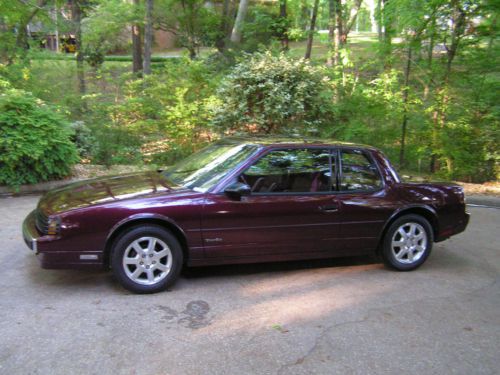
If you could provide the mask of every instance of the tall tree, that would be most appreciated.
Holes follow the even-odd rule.
[[[225,39],[226,33],[221,28],[227,29],[225,25],[221,24],[221,16],[216,11],[214,7],[207,6],[207,3],[203,0],[160,0],[155,3],[158,10],[155,14],[155,26],[176,36],[176,43],[182,47],[187,49],[191,59],[195,59],[198,55],[201,46],[215,44],[219,51],[223,51],[225,47]]]
[[[402,124],[401,139],[399,161],[399,165],[401,169],[404,165],[405,157],[405,150],[406,136],[408,120],[408,110],[409,88],[409,81],[411,69],[412,55],[412,47],[409,43],[407,50],[406,61],[404,73],[403,99],[403,115]]]
[[[237,14],[231,36],[231,42],[236,43],[241,43],[243,25],[248,10],[249,0],[240,0]]]
[[[396,6],[399,13],[399,21],[404,30],[403,34],[406,50],[406,60],[404,65],[403,76],[402,100],[403,112],[401,130],[400,150],[399,161],[400,168],[404,166],[405,162],[405,152],[407,128],[409,119],[410,74],[412,69],[413,57],[414,52],[421,43],[422,35],[429,32],[429,23],[431,25],[438,7],[437,3],[433,3],[415,2],[411,0],[400,0],[398,3],[394,0],[390,6]]]
[[[289,49],[288,27],[287,8],[287,0],[280,0],[280,17],[282,32],[282,36],[281,41],[282,49],[286,51],[287,50]]]
[[[151,74],[151,57],[152,53],[153,33],[153,14],[154,0],[145,0],[146,10],[145,22],[144,43],[144,50],[143,71],[145,75]]]
[[[86,91],[85,75],[84,64],[83,43],[82,38],[82,25],[83,9],[85,5],[84,0],[73,0],[71,5],[72,20],[74,24],[75,35],[76,43],[76,61],[77,69],[78,91],[82,97],[85,95]],[[82,100],[82,110],[84,110],[86,106],[84,100]]]
[[[342,0],[334,0],[335,19],[336,27],[336,33],[334,43],[334,64],[337,65],[340,63],[340,52],[344,47],[347,41],[348,36],[352,28],[356,21],[362,2],[362,0],[356,0],[352,3],[352,7],[348,7],[348,6],[342,3]]]
[[[132,42],[133,68],[133,73],[137,73],[141,72],[143,67],[142,50],[142,33],[141,26],[139,22],[134,22],[132,25],[132,36],[131,34]],[[141,0],[133,0],[135,11],[138,7]]]
[[[433,125],[432,140],[432,151],[429,171],[433,173],[439,168],[439,145],[439,134],[446,122],[447,108],[450,100],[449,87],[449,82],[452,69],[452,65],[457,54],[460,43],[466,34],[466,25],[475,14],[478,4],[473,2],[456,0],[451,0],[448,5],[449,21],[449,30],[444,39],[444,43],[446,50],[446,65],[442,76],[439,85],[436,90],[436,101],[435,108],[432,114]],[[451,169],[451,161],[448,159],[448,169]]]
[[[378,25],[381,25],[378,30],[378,39],[379,43],[378,47],[381,64],[385,69],[389,69],[391,66],[393,55],[392,40],[395,35],[395,26],[394,28],[395,20],[403,13],[409,10],[413,6],[420,4],[426,4],[429,2],[406,0],[378,0],[377,9],[376,8]]]
[[[219,33],[216,39],[215,43],[217,50],[221,53],[225,52],[229,17],[229,10],[230,0],[224,0],[223,2],[222,13],[220,21],[219,29]]]
[[[306,50],[304,58],[309,60],[311,56],[313,40],[315,31],[317,15],[318,11],[319,4],[319,0],[315,0],[314,2],[312,14],[310,24],[307,43]]]
[[[335,26],[336,24],[335,19],[336,15],[335,10],[335,0],[328,0],[328,33],[329,49],[327,59],[327,65],[332,67],[333,63],[333,58],[335,51],[334,47],[335,31]]]
[[[334,42],[334,65],[338,67],[340,60],[340,51],[343,46],[344,21],[342,9],[342,0],[334,0],[335,20],[336,28],[336,32]]]

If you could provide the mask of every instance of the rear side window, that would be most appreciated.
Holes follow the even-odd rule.
[[[341,150],[341,172],[340,191],[367,191],[380,189],[382,186],[381,178],[377,168],[374,163],[365,153],[360,150]]]

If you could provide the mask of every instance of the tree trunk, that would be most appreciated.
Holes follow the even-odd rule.
[[[316,23],[317,15],[319,4],[319,0],[315,0],[314,3],[313,10],[310,23],[310,27],[308,37],[306,50],[304,58],[306,59],[310,59],[312,50],[312,47],[315,29]]]
[[[230,0],[224,0],[223,5],[221,20],[219,28],[219,34],[216,40],[215,44],[217,49],[220,53],[224,53],[226,46],[227,31],[228,25]]]
[[[282,33],[283,33],[281,41],[282,49],[286,52],[289,48],[288,30],[287,23],[287,0],[280,0],[280,17],[283,23],[284,29],[283,27]]]
[[[466,13],[460,6],[459,1],[453,1],[453,10],[451,26],[451,42],[447,49],[447,59],[446,68],[442,78],[441,85],[437,92],[437,100],[436,107],[433,113],[433,140],[430,170],[433,174],[438,168],[437,160],[439,155],[436,151],[439,131],[445,126],[446,120],[446,114],[447,108],[450,98],[448,90],[448,86],[450,78],[452,66],[455,57],[462,37],[464,36],[466,23]]]
[[[424,85],[423,99],[426,100],[429,94],[431,85],[433,80],[432,68],[433,66],[433,49],[434,51],[436,32],[435,33],[436,21],[436,16],[433,14],[430,22],[429,31],[430,32],[429,43],[427,51],[427,57],[426,61],[428,76],[425,80]]]
[[[401,145],[400,150],[399,165],[401,169],[404,166],[405,154],[405,145],[407,128],[408,116],[408,110],[409,86],[409,79],[411,70],[412,52],[412,47],[411,42],[408,45],[407,58],[406,65],[404,73],[403,104],[403,118],[402,122]]]
[[[79,94],[83,97],[86,92],[83,49],[82,36],[81,26],[82,14],[82,6],[83,4],[81,0],[73,0],[71,9],[72,13],[72,19],[75,25],[76,53],[77,76],[78,84],[78,88]],[[84,100],[82,100],[82,109],[84,110],[86,106]]]
[[[145,75],[151,74],[151,57],[152,53],[153,33],[153,23],[152,14],[154,5],[153,0],[145,0],[146,8],[146,14],[144,40],[144,52],[143,71]]]
[[[334,66],[338,66],[340,62],[340,51],[343,47],[344,44],[343,39],[344,32],[343,27],[342,4],[342,0],[334,0],[335,4],[335,10],[336,18],[335,16],[336,27],[336,31],[334,47]]]
[[[379,22],[377,22],[376,17],[376,7],[377,5],[375,1],[373,0],[369,3],[369,12],[370,20],[371,32],[373,33],[377,33],[379,25]]]
[[[303,31],[306,31],[309,25],[310,17],[308,2],[307,0],[301,0],[300,5],[299,25]]]
[[[430,71],[432,69],[433,57],[433,52],[435,44],[435,35],[433,31],[430,36],[427,54],[427,69]]]
[[[59,11],[59,7],[56,5],[55,4],[54,11],[54,24],[55,28],[54,32],[55,36],[55,47],[56,53],[60,53],[59,34],[59,17],[58,15]]]
[[[185,48],[187,48],[189,55],[190,60],[192,60],[196,59],[198,51],[197,50],[195,46],[194,48],[194,44],[190,44]]]
[[[247,13],[248,8],[249,0],[240,0],[240,1],[236,18],[234,26],[232,32],[230,40],[234,43],[239,44],[241,41],[243,24]]]
[[[382,0],[383,8],[382,6],[383,18],[384,26],[383,35],[383,39],[386,44],[390,39],[391,41],[391,24],[389,15],[387,11],[387,7],[389,2],[389,0]]]
[[[137,73],[141,72],[143,67],[142,54],[142,45],[141,41],[142,37],[141,26],[137,23],[132,24],[132,42],[133,64],[133,73]],[[138,7],[139,3],[139,0],[133,0],[134,7]]]
[[[393,29],[392,20],[387,9],[388,4],[390,0],[382,0],[383,8],[382,6],[383,22],[384,26],[383,35],[383,54],[382,52],[384,63],[384,68],[387,69],[391,67],[392,47],[392,43]]]
[[[360,10],[362,2],[364,1],[361,0],[355,0],[353,4],[353,8],[351,8],[349,12],[350,16],[350,17],[346,18],[344,22],[345,22],[343,29],[343,30],[344,36],[343,34],[344,43],[346,43],[348,34],[349,34],[353,26],[357,23],[359,10]]]
[[[335,34],[335,24],[336,26],[335,17],[335,1],[333,0],[328,0],[329,9],[328,30],[329,50],[327,58],[327,66],[332,66],[334,61],[333,60],[333,56],[335,52],[334,42]]]
[[[381,43],[383,41],[382,24],[383,23],[382,18],[382,0],[377,0],[376,11],[377,17],[377,23],[376,27],[377,29],[378,41]]]

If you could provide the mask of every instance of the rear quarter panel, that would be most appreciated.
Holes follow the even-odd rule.
[[[439,183],[401,183],[398,187],[400,197],[404,202],[422,204],[431,207],[436,213],[435,241],[440,241],[445,239],[458,232],[457,228],[467,225],[468,219],[464,198],[463,188],[458,185]]]

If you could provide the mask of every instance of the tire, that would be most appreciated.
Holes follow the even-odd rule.
[[[130,228],[117,238],[112,247],[111,263],[114,276],[124,288],[135,293],[143,294],[160,292],[174,284],[180,273],[183,263],[183,253],[178,240],[171,232],[159,226],[153,225],[145,225]]]
[[[383,240],[382,259],[387,267],[400,271],[411,271],[421,266],[426,260],[431,253],[433,242],[433,231],[429,222],[424,217],[417,215],[411,214],[400,217],[391,224],[386,233]]]

